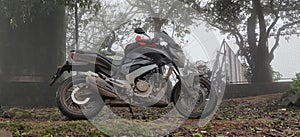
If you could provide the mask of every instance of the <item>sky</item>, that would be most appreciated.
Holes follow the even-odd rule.
[[[300,73],[300,60],[299,62],[300,56],[300,37],[292,37],[288,43],[285,39],[281,39],[280,44],[280,45],[275,52],[275,56],[273,61],[271,64],[275,70],[279,71],[283,76],[288,78],[295,77],[296,72],[297,73]]]
[[[196,29],[195,29],[191,32],[191,36],[189,36],[190,42],[187,47],[188,48],[185,48],[187,56],[188,56],[194,60],[203,60],[207,61],[212,60],[220,46],[223,40],[223,39],[227,37],[225,35],[221,35],[218,31],[211,31],[207,32],[206,27],[202,25]],[[300,37],[292,37],[291,38],[288,42],[283,38],[280,39],[280,45],[275,52],[274,58],[272,62],[271,61],[271,65],[275,71],[278,71],[283,75],[282,78],[294,78],[296,73],[300,73]],[[237,51],[238,47],[236,46],[234,42],[229,42],[231,41],[227,40],[231,48],[235,51]],[[272,42],[273,41],[270,41],[270,46]]]

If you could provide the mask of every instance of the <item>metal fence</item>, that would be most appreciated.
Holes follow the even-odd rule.
[[[234,51],[233,51],[225,40],[224,39],[221,45],[221,50],[223,50],[225,54],[225,60],[226,78],[226,83],[229,84],[237,84],[246,83],[248,82],[245,76],[246,70],[247,69],[243,66],[241,61]]]

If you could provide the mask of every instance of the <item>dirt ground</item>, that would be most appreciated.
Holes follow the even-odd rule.
[[[168,136],[192,136],[196,137],[209,136],[215,136],[219,137],[228,136],[270,136],[275,137],[284,136],[282,137],[291,136],[291,137],[300,136],[300,108],[292,107],[285,108],[279,105],[278,104],[281,94],[275,94],[271,95],[268,95],[227,100],[223,101],[220,107],[212,119],[206,126],[199,128],[198,125],[198,120],[188,120],[179,128],[169,134]],[[10,134],[14,136],[48,137],[55,136],[106,136],[89,122],[84,120],[78,121],[72,121],[67,119],[61,114],[57,108],[44,108],[26,109],[14,108],[6,109],[4,108],[0,114],[2,114],[0,118],[0,136],[7,136]],[[167,109],[161,109],[157,108],[144,110],[134,109],[134,116],[129,113],[127,108],[113,108],[113,111],[124,118],[126,118],[137,121],[149,121],[154,120],[167,113]],[[121,136],[128,136],[128,129],[120,130],[116,127],[111,131],[114,135]]]

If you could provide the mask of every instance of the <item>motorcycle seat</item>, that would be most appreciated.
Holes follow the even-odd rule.
[[[102,56],[98,54],[97,58],[104,58],[109,61],[112,65],[117,66],[121,66],[123,62],[123,60],[115,60],[109,57],[103,56]]]
[[[90,52],[80,51],[77,50],[76,52],[80,54],[87,55],[91,57],[90,59],[91,61],[95,61],[94,57],[95,59],[96,57],[98,61],[98,59],[101,60],[103,59],[109,62],[111,64],[116,67],[121,66],[123,62],[123,60],[115,60],[109,57],[101,55],[102,54]]]

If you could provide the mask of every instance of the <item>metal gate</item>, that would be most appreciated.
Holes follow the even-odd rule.
[[[247,69],[243,66],[241,61],[234,51],[233,51],[225,40],[224,39],[221,45],[221,50],[223,50],[225,54],[225,61],[226,75],[226,83],[229,84],[235,84],[248,83],[248,82],[245,76],[246,70]]]

